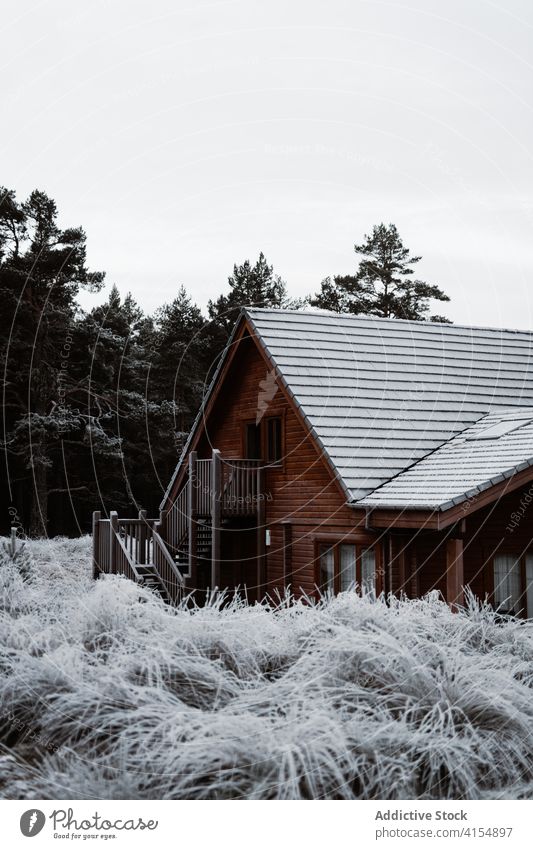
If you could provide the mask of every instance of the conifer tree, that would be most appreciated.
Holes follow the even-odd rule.
[[[437,286],[414,278],[415,266],[421,260],[421,256],[411,256],[409,249],[405,247],[395,225],[375,225],[371,234],[365,236],[363,243],[354,245],[355,252],[362,257],[356,275],[328,277],[322,282],[320,292],[311,299],[311,305],[334,311],[416,320],[449,321],[441,315],[429,315],[431,300],[449,301],[449,297]]]
[[[19,204],[12,190],[0,189],[0,297],[2,304],[0,324],[0,347],[4,380],[3,415],[3,447],[8,481],[15,483],[7,497],[14,501],[16,482],[22,485],[30,532],[34,534],[46,533],[48,521],[49,474],[54,464],[54,456],[61,452],[62,439],[80,424],[75,410],[70,408],[64,387],[68,370],[68,360],[76,314],[76,297],[81,287],[96,291],[103,283],[104,273],[88,271],[86,264],[86,235],[81,227],[62,229],[58,226],[56,203],[43,192],[35,190],[25,202]]]

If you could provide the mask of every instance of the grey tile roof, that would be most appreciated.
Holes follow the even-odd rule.
[[[475,424],[361,500],[359,505],[370,508],[421,509],[444,510],[473,498],[493,485],[510,478],[517,472],[533,465],[533,407],[521,411],[495,412],[483,417]],[[500,436],[490,436],[489,428],[500,423],[514,426],[512,430]]]
[[[247,314],[261,342],[273,360],[351,500],[358,501],[492,411],[533,406],[533,334],[529,332],[343,315],[314,311],[287,311],[248,309]]]

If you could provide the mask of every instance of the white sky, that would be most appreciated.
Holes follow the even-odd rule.
[[[394,221],[410,250],[423,255],[419,276],[446,289],[453,303],[435,307],[460,323],[533,327],[532,178],[533,5],[527,0],[391,0],[237,0],[219,3],[202,0],[93,0],[89,3],[58,0],[3,2],[0,20],[3,131],[0,138],[3,183],[24,196],[38,186],[57,200],[63,225],[83,224],[88,234],[88,262],[149,310],[172,298],[183,283],[201,305],[224,290],[233,264],[264,253],[295,295],[315,291],[326,274],[350,273],[356,266],[353,245],[376,223]]]

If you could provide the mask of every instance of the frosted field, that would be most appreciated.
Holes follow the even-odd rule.
[[[383,604],[348,593],[314,606],[304,603],[246,607],[237,601],[225,607],[173,610],[125,579],[110,576],[95,583],[90,579],[90,539],[32,542],[32,558],[22,557],[16,566],[3,551],[0,555],[1,660],[0,695],[0,797],[5,798],[232,798],[255,799],[448,798],[533,797],[533,624],[510,620],[501,624],[490,610],[471,605],[469,611],[454,616],[437,598]]]

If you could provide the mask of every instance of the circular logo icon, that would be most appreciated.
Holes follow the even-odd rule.
[[[23,813],[20,819],[20,829],[23,835],[27,837],[32,837],[38,834],[44,827],[46,820],[45,814],[41,811],[37,809],[30,809]]]

